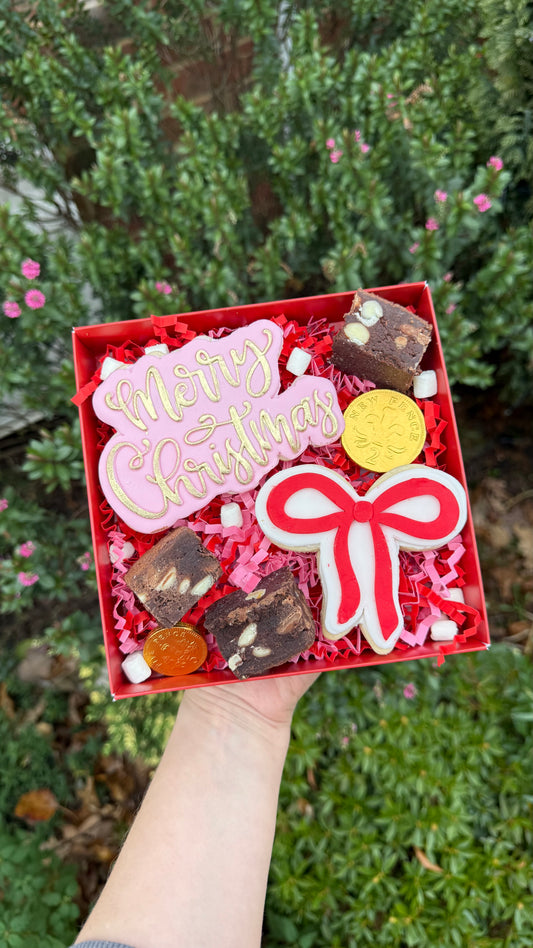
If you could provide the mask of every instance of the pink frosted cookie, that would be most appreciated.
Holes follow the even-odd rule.
[[[129,527],[144,534],[165,530],[224,492],[241,493],[252,488],[282,460],[294,461],[309,444],[322,446],[339,439],[345,425],[332,381],[310,376],[298,378],[281,394],[278,361],[283,342],[283,330],[270,320],[260,320],[217,340],[202,335],[167,355],[145,353],[135,364],[118,367],[99,385],[92,399],[97,417],[117,430],[104,447],[99,465],[100,484],[111,507]]]
[[[408,465],[397,468],[379,478],[362,498],[347,480],[333,470],[317,465],[304,464],[276,473],[263,485],[256,499],[256,515],[260,526],[269,539],[283,549],[316,551],[324,598],[322,624],[325,637],[335,640],[345,635],[358,624],[373,650],[383,655],[392,651],[404,627],[398,595],[400,571],[399,564],[399,549],[420,551],[442,547],[457,534],[465,523],[467,512],[466,494],[460,483],[448,473],[421,465]]]

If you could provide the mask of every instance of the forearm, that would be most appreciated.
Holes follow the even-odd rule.
[[[289,738],[289,724],[275,724],[237,706],[230,697],[229,701],[218,701],[215,714],[211,697],[186,692],[169,743],[135,822],[102,896],[78,939],[105,938],[130,943],[138,948],[171,948],[252,948],[260,945],[262,916],[275,824],[279,786]]]

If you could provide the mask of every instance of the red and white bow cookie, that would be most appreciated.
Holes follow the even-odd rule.
[[[399,549],[418,551],[442,547],[461,530],[466,520],[467,502],[464,489],[454,477],[440,470],[418,465],[408,465],[397,468],[379,478],[361,498],[349,481],[336,472],[319,465],[303,464],[279,472],[267,480],[256,498],[256,517],[267,538],[283,549],[316,551],[324,598],[322,621],[324,636],[337,640],[359,624],[372,649],[384,655],[392,651],[403,629],[403,620],[398,595],[400,570]]]

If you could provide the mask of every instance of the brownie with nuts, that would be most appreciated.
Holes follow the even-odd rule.
[[[231,671],[240,679],[261,675],[270,668],[278,666],[309,648],[315,639],[315,626],[309,605],[288,568],[282,568],[263,578],[252,592],[236,590],[209,606],[204,615],[204,623],[207,630],[214,635],[221,653],[226,660]]]
[[[410,387],[414,377],[419,371],[419,365],[431,339],[432,329],[427,322],[401,305],[390,302],[374,294],[359,289],[355,294],[349,311],[344,318],[344,324],[334,338],[332,346],[332,363],[344,372],[375,383],[378,388],[387,388],[406,393]]]
[[[217,558],[204,547],[193,530],[185,525],[171,531],[138,559],[125,575],[125,581],[143,605],[156,619],[161,626],[170,627],[176,624],[216,582],[223,571]]]

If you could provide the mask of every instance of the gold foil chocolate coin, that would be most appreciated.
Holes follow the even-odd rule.
[[[379,473],[384,473],[396,467],[410,463],[418,456],[425,442],[426,432],[424,417],[421,411],[412,399],[405,395],[389,389],[377,389],[356,397],[344,412],[345,428],[341,438],[344,449],[351,459],[361,467]]]
[[[149,634],[144,643],[143,656],[148,665],[155,671],[170,676],[189,674],[199,668],[203,663],[207,655],[207,645],[201,634],[195,630],[194,626],[186,623],[182,623],[174,627],[156,629]]]

